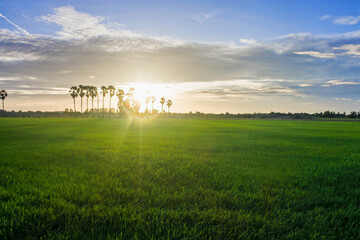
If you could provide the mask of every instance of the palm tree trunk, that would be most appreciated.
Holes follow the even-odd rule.
[[[161,114],[163,111],[163,105],[162,103]]]
[[[104,106],[105,96],[103,96],[103,118],[105,113],[104,110]]]
[[[120,103],[119,112],[119,117],[121,117],[121,115],[122,111],[121,111],[123,104],[122,100]]]
[[[2,99],[2,107],[3,111],[2,114],[4,117],[5,112],[4,105],[4,99]]]
[[[99,119],[99,94],[97,97],[97,116]]]
[[[111,97],[110,95],[110,99],[109,110],[109,117],[110,119],[111,109]]]
[[[83,103],[82,105],[83,101],[82,102],[83,98],[81,96],[81,118],[82,116],[83,108],[82,110]]]
[[[75,119],[76,117],[76,111],[75,98],[73,98],[74,107]]]
[[[94,98],[92,96],[92,111],[90,112],[93,112],[93,102]]]
[[[121,117],[121,101],[119,101],[119,117]]]
[[[87,96],[87,107],[86,112],[88,112],[88,102],[89,98]]]

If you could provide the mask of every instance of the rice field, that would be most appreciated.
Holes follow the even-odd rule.
[[[0,145],[0,239],[323,239],[360,239],[360,122],[291,121],[269,120],[202,120],[156,119],[38,119],[1,118],[0,123],[1,134]]]

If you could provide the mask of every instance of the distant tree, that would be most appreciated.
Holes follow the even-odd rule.
[[[356,118],[357,117],[357,113],[355,111],[351,111],[349,115],[347,116],[350,118]]]
[[[4,89],[0,91],[0,96],[2,101],[2,105],[3,113],[4,115],[5,110],[4,105],[5,99],[8,95],[8,92],[7,94],[6,89],[5,91]]]
[[[125,108],[126,107],[129,110],[133,110],[134,104],[134,96],[135,88],[130,88],[128,92],[125,94],[126,98],[123,104]]]
[[[152,109],[151,113],[155,112],[154,111],[154,107],[153,109],[154,105],[154,104],[156,100],[156,99],[153,95],[151,98],[152,104]]]
[[[164,97],[162,97],[160,101],[161,105],[162,105],[161,112],[163,112],[163,106],[165,102],[166,101]]]
[[[111,115],[111,100],[112,98],[115,94],[116,90],[114,86],[110,85],[108,87],[110,97],[109,112],[109,119]]]
[[[141,109],[141,104],[138,102],[140,101],[134,100],[134,105],[133,109],[134,107],[134,112],[137,113],[139,113],[140,107]]]
[[[102,86],[101,88],[102,92],[101,93],[103,97],[103,116],[104,118],[105,110],[105,106],[104,106],[106,94],[108,93],[108,88],[106,86]]]
[[[149,95],[148,98],[147,96],[145,100],[146,106],[145,112],[148,113],[149,112],[148,107],[150,100],[151,102],[151,98]]]
[[[75,98],[79,96],[79,93],[80,89],[76,86],[72,86],[69,91],[73,100],[74,107],[75,117],[76,119],[76,109]]]
[[[123,103],[123,106],[129,110],[131,110],[131,103],[130,99],[126,98]]]
[[[85,86],[81,85],[79,85],[79,95],[81,99],[81,114],[83,111],[83,107],[82,109],[83,103],[83,98],[85,95],[84,89],[85,91]]]
[[[172,105],[172,100],[168,99],[166,104],[168,108],[168,114],[170,110],[170,108]]]
[[[133,109],[132,108],[134,104],[134,96],[135,88],[130,88],[128,92],[127,94],[126,92],[126,96],[128,101],[128,105],[129,109]]]
[[[122,89],[118,89],[117,93],[116,94],[117,98],[118,96],[118,103],[119,115],[121,114],[121,110],[124,100],[124,96],[125,94],[123,90]]]

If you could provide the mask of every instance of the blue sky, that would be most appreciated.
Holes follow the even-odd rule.
[[[357,24],[349,25],[333,24],[331,20],[326,21],[319,19],[326,14],[334,17],[355,16],[360,15],[360,1],[291,1],[277,0],[273,1],[261,0],[229,1],[119,1],[110,0],[96,1],[87,0],[65,1],[43,1],[35,0],[29,1],[3,0],[0,4],[0,9],[3,14],[30,32],[41,34],[53,34],[57,27],[53,25],[46,26],[42,23],[33,19],[38,16],[48,14],[52,9],[63,6],[71,5],[78,11],[100,16],[104,16],[110,21],[123,24],[133,31],[149,35],[165,35],[189,41],[236,41],[240,38],[250,38],[260,40],[268,39],[292,33],[306,32],[313,34],[332,34],[358,30]],[[9,27],[6,22],[0,21],[0,27],[5,28]]]
[[[262,0],[234,1],[82,1],[30,1],[2,0],[0,4],[0,55],[0,88],[10,89],[9,106],[17,110],[34,109],[33,102],[39,110],[61,110],[72,101],[66,94],[66,89],[73,84],[111,84],[126,88],[135,84],[139,90],[157,85],[157,97],[164,95],[174,98],[174,110],[182,112],[195,111],[215,112],[322,111],[326,110],[343,111],[359,110],[360,101],[360,74],[360,1],[270,1]]]

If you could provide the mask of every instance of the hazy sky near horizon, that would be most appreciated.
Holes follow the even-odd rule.
[[[164,96],[173,100],[173,111],[182,112],[194,111],[211,112],[262,112],[279,111],[286,112],[347,111],[360,110],[360,1],[306,1],[254,0],[232,1],[156,1],[74,0],[50,1],[2,0],[0,4],[0,88],[8,90],[9,96],[6,100],[6,109],[23,110],[61,110],[72,107],[72,101],[67,89],[73,85],[114,85],[127,91],[129,87],[135,87],[142,96],[149,91],[158,98]]]

